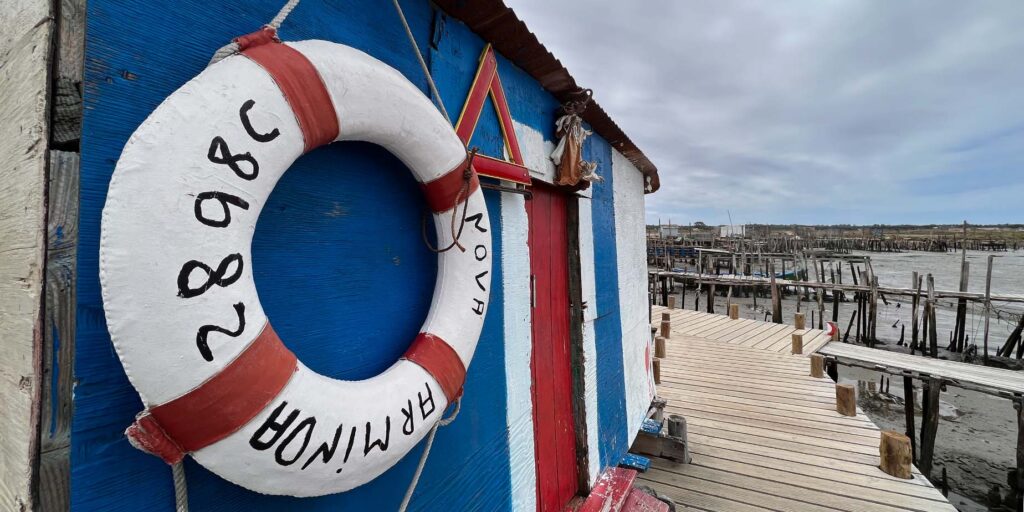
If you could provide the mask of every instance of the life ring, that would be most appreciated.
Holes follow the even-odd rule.
[[[279,43],[270,28],[238,39],[241,52],[212,65],[168,97],[130,137],[114,170],[102,215],[100,277],[108,329],[123,367],[146,407],[126,433],[133,445],[175,464],[187,453],[208,469],[234,483],[265,494],[315,496],[345,491],[370,481],[401,459],[438,421],[448,405],[458,398],[483,325],[489,297],[492,235],[482,193],[463,144],[427,97],[398,71],[354,48],[319,40]],[[342,381],[322,376],[303,365],[279,340],[261,308],[250,265],[251,241],[259,214],[279,178],[301,154],[336,140],[370,141],[386,148],[406,164],[421,184],[433,216],[441,247],[453,243],[452,214],[463,220],[458,247],[440,254],[432,304],[420,332],[402,358],[378,376],[360,381]]]
[[[831,340],[835,335],[838,331],[838,326],[835,322],[830,321],[826,322],[824,331],[828,339]]]

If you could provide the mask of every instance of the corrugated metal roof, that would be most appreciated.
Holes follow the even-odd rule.
[[[537,38],[518,17],[512,9],[506,6],[502,0],[435,0],[436,5],[452,16],[466,23],[469,28],[493,45],[494,49],[528,73],[558,100],[564,103],[570,100],[579,87],[569,72],[562,64]],[[597,102],[593,100],[581,116],[591,127],[629,160],[646,176],[650,178],[651,193],[660,187],[657,168],[620,128]]]

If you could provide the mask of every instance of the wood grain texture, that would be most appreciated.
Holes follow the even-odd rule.
[[[46,0],[12,0],[5,3],[0,12],[0,99],[0,194],[0,402],[4,410],[0,417],[0,510],[30,510],[34,507],[33,487],[37,469],[35,457],[38,447],[39,397],[41,392],[42,312],[46,233],[46,172],[49,129],[49,73],[53,24],[51,3]]]

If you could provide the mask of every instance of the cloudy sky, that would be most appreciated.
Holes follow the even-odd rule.
[[[817,0],[795,1],[614,0],[506,0],[583,86],[593,88],[597,100],[658,167],[663,188],[647,199],[647,221],[727,223],[729,211],[734,222],[803,223],[985,223],[1024,222],[1024,1],[921,1]]]

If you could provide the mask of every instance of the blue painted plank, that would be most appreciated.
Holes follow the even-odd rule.
[[[618,465],[618,466],[636,470],[640,472],[645,472],[650,468],[651,460],[647,457],[630,453],[623,456]]]
[[[587,139],[583,149],[584,159],[597,163],[596,172],[605,179],[592,185],[592,221],[594,246],[595,286],[597,302],[597,316],[594,322],[596,339],[598,401],[598,433],[602,466],[613,464],[628,450],[626,433],[624,365],[621,343],[622,339],[616,245],[611,146],[601,138],[592,136]]]

